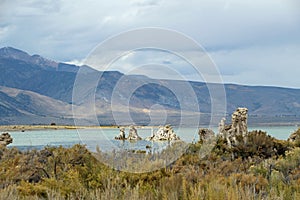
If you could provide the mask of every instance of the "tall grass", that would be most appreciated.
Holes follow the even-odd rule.
[[[120,171],[109,167],[98,161],[84,146],[76,145],[71,148],[55,147],[47,147],[40,151],[21,152],[16,149],[0,149],[0,199],[102,199],[143,199],[147,200],[158,199],[180,199],[184,200],[195,199],[211,200],[218,199],[232,200],[265,199],[300,199],[300,148],[292,145],[286,146],[284,141],[277,141],[273,140],[267,145],[267,151],[272,150],[273,146],[280,147],[279,142],[284,149],[290,149],[279,154],[262,150],[259,141],[263,143],[271,141],[270,137],[266,139],[263,134],[259,134],[261,138],[255,138],[257,148],[261,150],[255,155],[255,148],[247,146],[228,150],[223,141],[218,141],[212,152],[204,157],[200,154],[201,144],[191,144],[184,154],[170,166],[145,173],[132,173]],[[149,164],[149,154],[139,154],[145,156],[145,164]],[[240,151],[233,160],[231,155],[234,151]],[[134,163],[131,159],[128,163]]]

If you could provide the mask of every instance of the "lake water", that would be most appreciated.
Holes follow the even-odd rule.
[[[97,145],[103,151],[109,151],[113,149],[129,149],[140,150],[144,149],[147,145],[151,146],[153,151],[163,149],[167,144],[167,142],[152,142],[144,140],[133,142],[114,140],[114,137],[119,134],[119,129],[107,128],[102,129],[82,129],[74,130],[76,129],[56,130],[39,130],[20,132],[22,131],[10,132],[10,133],[13,138],[13,143],[8,146],[11,147],[16,147],[22,150],[35,148],[40,149],[47,145],[54,146],[58,146],[60,145],[68,147],[78,143],[87,145],[90,150],[95,151]],[[249,127],[249,130],[261,130],[265,131],[272,136],[279,139],[287,139],[291,133],[298,129],[296,126],[271,126],[269,127]],[[182,128],[180,129],[175,129],[176,134],[183,140],[190,143],[199,139],[196,128]],[[152,131],[156,131],[158,129],[144,128],[138,129],[138,134],[144,139],[150,136]],[[217,128],[211,128],[216,132],[217,132]],[[128,134],[128,129],[126,129],[126,134]]]

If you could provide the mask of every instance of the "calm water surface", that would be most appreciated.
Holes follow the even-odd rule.
[[[138,141],[136,142],[120,141],[112,139],[119,134],[119,129],[110,129],[106,128],[104,129],[90,129],[68,130],[40,130],[20,132],[9,132],[13,138],[13,143],[8,146],[12,147],[16,147],[23,150],[35,148],[39,149],[44,147],[48,145],[53,146],[58,146],[60,145],[68,147],[78,143],[82,144],[86,144],[90,150],[95,151],[97,145],[101,150],[105,151],[109,151],[113,149],[126,149],[145,150],[146,145],[151,146],[153,151],[159,150],[164,148],[169,143],[165,142],[152,142],[144,140]],[[298,129],[296,126],[271,126],[269,127],[249,127],[249,130],[261,130],[265,131],[270,135],[279,139],[287,139],[291,133]],[[179,135],[182,140],[189,142],[197,141],[199,138],[197,133],[197,129],[189,128],[182,128],[180,129],[175,129],[176,134]],[[157,129],[152,130],[151,128],[142,128],[138,130],[138,134],[144,139],[150,136],[152,131],[156,131]],[[217,132],[217,128],[213,128],[214,131]],[[126,129],[126,134],[128,134],[128,129]]]

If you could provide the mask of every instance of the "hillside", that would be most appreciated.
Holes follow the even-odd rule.
[[[1,119],[0,124],[16,124],[17,120],[22,124],[30,124],[49,123],[53,122],[60,121],[64,123],[72,123],[72,105],[66,103],[52,98],[35,93],[31,91],[22,90],[0,86],[0,100],[1,98],[0,107],[0,115]]]
[[[113,94],[114,106],[121,113],[125,112],[128,106],[127,89],[141,84],[130,97],[129,103],[132,117],[136,123],[148,124],[150,121],[148,110],[153,109],[153,105],[160,105],[166,109],[169,122],[173,122],[177,121],[181,110],[191,115],[196,114],[193,109],[194,99],[185,98],[184,105],[180,105],[180,101],[169,88],[175,88],[180,94],[180,96],[185,96],[186,91],[184,87],[185,83],[191,85],[197,96],[197,102],[200,108],[200,113],[210,113],[211,107],[211,101],[208,89],[207,84],[199,82],[188,82],[172,80],[154,80],[144,76],[139,76],[125,75],[116,71],[99,72],[88,67],[84,66],[87,70],[83,80],[90,80],[96,77],[101,77],[97,85],[81,93],[79,98],[73,98],[73,88],[77,73],[80,67],[76,66],[49,60],[37,55],[32,56],[20,50],[9,47],[0,49],[0,124],[37,123],[48,123],[52,121],[59,123],[73,123],[72,118],[72,105],[83,114],[80,118],[82,119],[82,123],[88,123],[89,117],[93,111],[87,103],[95,94],[96,102],[96,111],[101,124],[114,124],[111,109],[112,94]],[[227,113],[231,113],[237,107],[243,106],[249,108],[250,123],[285,123],[289,122],[296,123],[300,122],[300,89],[294,89],[274,87],[258,86],[248,86],[229,84],[225,84],[226,97],[227,103]],[[208,123],[209,117],[204,118],[202,124]],[[160,116],[158,107],[154,114]],[[124,124],[129,120],[124,116]]]

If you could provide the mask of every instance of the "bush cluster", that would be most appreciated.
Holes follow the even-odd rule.
[[[250,132],[245,141],[232,148],[228,148],[225,140],[218,138],[211,152],[205,156],[201,155],[202,143],[190,144],[185,153],[177,160],[168,166],[148,173],[131,173],[115,170],[98,161],[83,145],[75,145],[70,148],[48,146],[41,150],[20,151],[15,148],[0,148],[0,199],[232,199],[300,199],[300,148],[293,143],[272,138],[262,131]],[[140,154],[146,156],[148,154]]]

